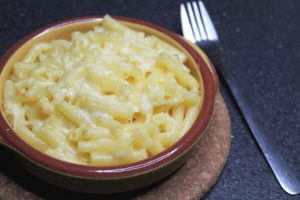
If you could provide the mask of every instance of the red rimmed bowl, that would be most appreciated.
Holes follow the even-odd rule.
[[[3,109],[3,89],[4,83],[10,75],[14,63],[20,61],[34,44],[42,42],[48,42],[55,39],[69,39],[72,32],[77,31],[85,31],[90,30],[101,22],[103,16],[94,16],[92,17],[84,17],[65,20],[40,29],[27,36],[17,43],[4,55],[0,61],[0,67],[1,71],[0,80],[0,107],[1,111],[0,120],[0,143],[18,154],[23,165],[31,172],[35,175],[48,182],[63,188],[80,192],[97,193],[107,193],[120,192],[132,190],[151,184],[169,175],[177,169],[183,164],[192,148],[200,139],[209,123],[213,110],[215,98],[218,91],[218,79],[214,68],[202,51],[179,36],[160,27],[140,20],[122,17],[115,17],[127,26],[135,30],[144,32],[148,34],[154,35],[184,52],[188,57],[186,64],[189,68],[200,84],[202,100],[199,113],[195,121],[189,131],[177,142],[169,148],[158,154],[152,157],[142,161],[126,165],[111,167],[97,167],[68,163],[48,156],[36,150],[20,139],[10,126],[5,117]]]

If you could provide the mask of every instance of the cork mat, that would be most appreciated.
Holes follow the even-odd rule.
[[[214,113],[210,124],[205,134],[200,142],[195,148],[185,164],[173,174],[161,181],[143,189],[135,191],[120,194],[108,195],[85,194],[72,192],[63,190],[39,180],[30,174],[18,164],[10,152],[1,147],[0,152],[1,161],[0,168],[0,199],[7,200],[23,200],[62,199],[66,198],[79,199],[123,199],[152,200],[165,199],[182,200],[199,199],[207,193],[216,182],[226,162],[230,148],[231,136],[231,129],[230,120],[227,108],[221,95],[219,94],[216,100]]]

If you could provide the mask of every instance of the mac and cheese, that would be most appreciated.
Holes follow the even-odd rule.
[[[186,59],[186,55],[157,37],[132,30],[106,15],[102,21],[101,25],[88,32],[73,32],[70,41],[60,40],[36,44],[21,62],[15,64],[10,78],[6,81],[4,91],[4,104],[5,114],[11,125],[20,138],[35,148],[55,158],[74,163],[102,166],[111,166],[135,162],[148,158],[164,150],[176,142],[190,127],[199,111],[200,98],[199,91],[199,84],[184,63]]]

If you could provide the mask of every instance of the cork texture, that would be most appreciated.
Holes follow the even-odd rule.
[[[30,199],[34,200],[51,199],[62,197],[70,197],[73,199],[124,199],[147,200],[168,199],[177,200],[188,200],[199,199],[205,195],[216,182],[226,162],[230,148],[231,136],[231,127],[229,114],[223,99],[219,93],[216,99],[214,112],[209,126],[200,142],[196,145],[186,163],[178,170],[173,174],[164,180],[149,187],[148,188],[123,194],[116,194],[112,196],[106,195],[97,195],[81,194],[62,190],[41,181],[29,174],[16,163],[12,161],[5,164],[0,172],[0,199],[7,200],[25,200]],[[8,159],[11,155],[7,157],[8,152],[4,152],[0,151],[0,156]],[[20,169],[17,173],[11,171]]]

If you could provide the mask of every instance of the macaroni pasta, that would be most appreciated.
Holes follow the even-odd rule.
[[[195,119],[199,109],[200,100],[198,83],[184,63],[186,59],[186,55],[157,37],[132,30],[106,15],[102,21],[101,25],[88,32],[73,32],[70,41],[60,40],[36,44],[21,62],[15,64],[10,78],[6,81],[4,91],[4,108],[6,117],[19,137],[35,148],[55,158],[74,163],[102,166],[111,166],[130,163],[142,160],[157,154],[172,145],[188,130]]]

